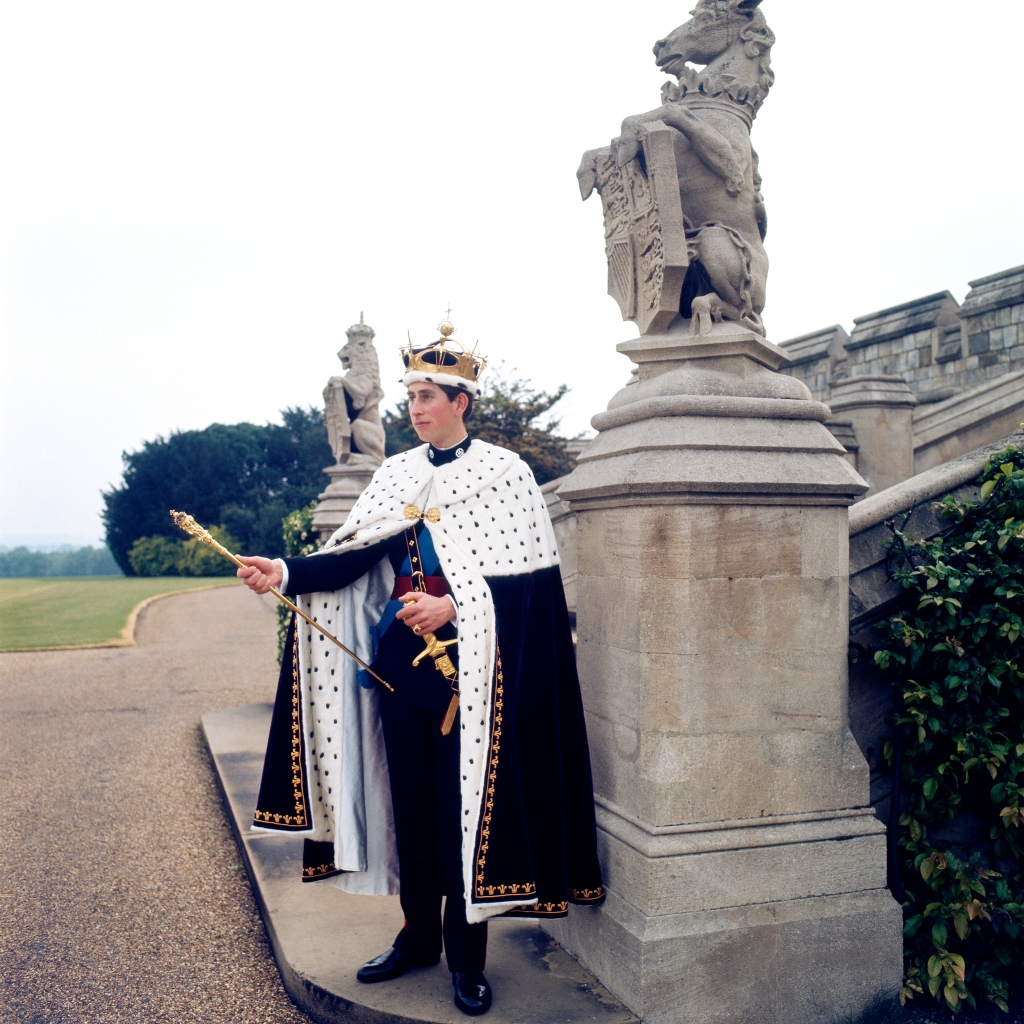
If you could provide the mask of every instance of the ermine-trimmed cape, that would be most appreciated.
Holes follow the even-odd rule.
[[[463,878],[471,924],[506,911],[562,917],[569,903],[592,903],[604,897],[596,854],[592,782],[582,703],[554,536],[544,501],[530,468],[514,453],[474,439],[464,457],[435,468],[427,457],[427,444],[386,460],[318,558],[336,557],[386,540],[410,525],[405,508],[438,509],[438,522],[424,521],[458,607]],[[379,692],[360,687],[355,662],[301,621],[290,632],[282,668],[254,828],[292,831],[334,846],[331,883],[356,894],[395,894],[398,890],[398,869],[386,758],[377,705]],[[369,663],[372,659],[370,629],[378,622],[393,587],[393,570],[386,556],[354,584],[336,592],[304,595],[300,606]]]

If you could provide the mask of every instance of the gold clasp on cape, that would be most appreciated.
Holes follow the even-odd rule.
[[[421,512],[417,506],[411,504],[404,507],[404,518],[411,521],[420,520],[425,520],[436,523],[440,520],[440,511],[435,507]]]

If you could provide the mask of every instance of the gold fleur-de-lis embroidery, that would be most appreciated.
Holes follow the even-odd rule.
[[[254,817],[257,822],[284,824],[300,828],[307,827],[303,786],[301,748],[301,724],[299,700],[298,632],[296,629],[292,649],[292,696],[291,751],[290,755],[292,775],[293,795],[295,803],[295,815],[274,814],[257,810]]]

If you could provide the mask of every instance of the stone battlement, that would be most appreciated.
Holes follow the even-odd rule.
[[[961,306],[947,290],[856,318],[853,333],[849,337],[840,325],[778,343],[791,358],[782,371],[805,382],[815,399],[828,403],[836,382],[851,376],[900,374],[921,404],[946,400],[962,391],[1008,373],[1024,369],[1024,265],[968,282],[971,289]]]
[[[833,417],[826,424],[848,451],[852,463],[871,486],[868,495],[1008,434],[1024,417],[1024,265],[970,281],[970,291],[960,306],[947,290],[856,318],[850,336],[838,325],[779,343],[790,358],[781,371],[803,381],[817,400],[833,406]],[[909,397],[917,401],[912,416],[894,414],[885,398],[871,382],[883,377],[904,382],[905,388],[896,405],[905,406]],[[859,416],[848,412],[852,405],[862,410]]]

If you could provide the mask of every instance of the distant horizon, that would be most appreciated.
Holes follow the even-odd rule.
[[[74,550],[86,547],[106,547],[105,539],[101,538],[91,539],[79,536],[55,534],[27,534],[21,535],[13,534],[11,535],[0,535],[0,551],[24,547],[32,551],[44,552],[58,550],[63,547],[69,547]]]

